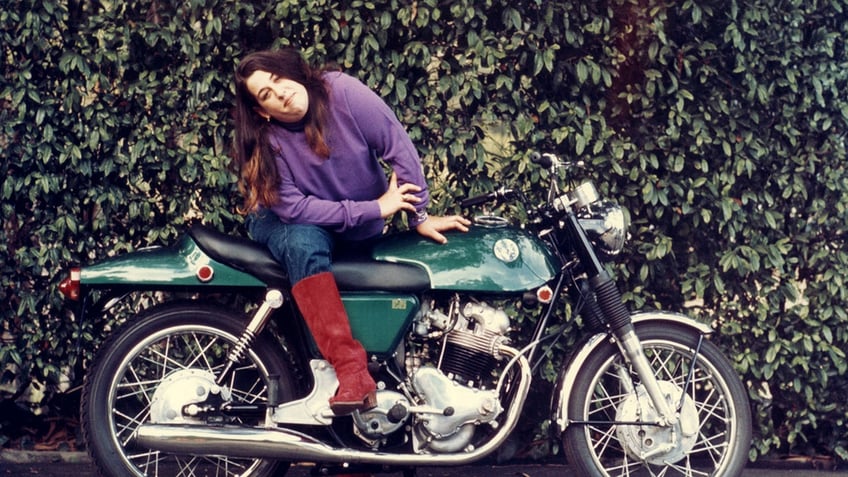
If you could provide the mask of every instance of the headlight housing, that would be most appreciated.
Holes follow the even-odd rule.
[[[622,207],[611,201],[602,200],[594,203],[578,212],[578,219],[598,253],[605,259],[611,259],[617,256],[622,251],[627,238],[627,230],[629,226],[629,216]]]

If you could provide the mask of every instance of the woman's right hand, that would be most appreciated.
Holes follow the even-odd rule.
[[[420,192],[421,188],[415,184],[408,183],[398,187],[396,174],[393,172],[390,178],[388,190],[377,200],[380,208],[381,217],[385,219],[402,210],[412,212],[416,211],[414,204],[422,200],[413,193]]]

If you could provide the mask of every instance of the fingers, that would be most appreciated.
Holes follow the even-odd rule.
[[[416,193],[421,191],[421,187],[416,185],[412,183],[406,183],[398,187],[398,181],[396,172],[392,172],[389,182],[389,190],[396,190],[402,194]]]
[[[411,194],[406,193],[408,194],[402,194],[401,199],[406,203],[411,205],[411,203],[417,203],[421,202],[421,198]]]
[[[464,217],[456,215],[451,218],[455,221],[457,228],[463,231],[468,231],[468,227],[471,225],[471,221]]]
[[[386,218],[399,211],[415,212],[415,204],[420,203],[423,199],[414,194],[420,191],[422,187],[409,183],[398,186],[397,174],[393,172],[389,179],[389,186],[387,190],[377,201],[380,207],[381,217]]]
[[[455,229],[463,232],[467,232],[469,230],[468,225],[460,222],[458,222],[452,227]]]
[[[440,244],[445,244],[447,243],[447,239],[445,236],[438,232],[434,232],[431,236],[430,238]]]
[[[471,223],[468,219],[458,215],[450,216],[431,216],[426,221],[418,225],[415,229],[423,236],[429,238],[440,244],[445,244],[448,240],[441,232],[452,230],[457,230],[463,232],[467,232]]]
[[[396,188],[397,192],[401,194],[405,197],[408,197],[416,199],[416,202],[422,200],[413,194],[421,191],[420,187],[416,186],[412,184],[404,184],[403,186]]]
[[[436,242],[440,244],[444,244],[447,243],[447,238],[437,230],[431,227],[424,227],[418,226],[417,230],[419,234]]]
[[[419,203],[423,200],[413,193],[418,192],[422,189],[414,184],[408,183],[398,187],[397,184],[397,175],[393,172],[390,179],[390,191],[394,192],[400,198],[401,204],[399,205],[400,209],[412,212],[414,212],[415,208],[413,204]]]
[[[438,222],[437,228],[442,231],[449,230],[459,230],[465,232],[469,230],[468,228],[471,224],[470,220],[458,215],[454,215],[452,216],[438,217]]]

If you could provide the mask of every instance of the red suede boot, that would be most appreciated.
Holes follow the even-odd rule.
[[[334,278],[331,272],[323,272],[304,278],[292,287],[292,294],[315,340],[319,350],[326,360],[334,367],[340,385],[335,396],[329,400],[331,410],[337,415],[349,414],[356,410],[363,411],[376,407],[376,385],[367,368],[367,356],[363,347],[352,335],[348,318],[345,310]]]

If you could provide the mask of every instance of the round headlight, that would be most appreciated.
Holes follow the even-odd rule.
[[[615,257],[622,251],[627,238],[628,216],[618,204],[610,201],[600,201],[581,211],[578,215],[578,219],[599,254],[607,258]]]

